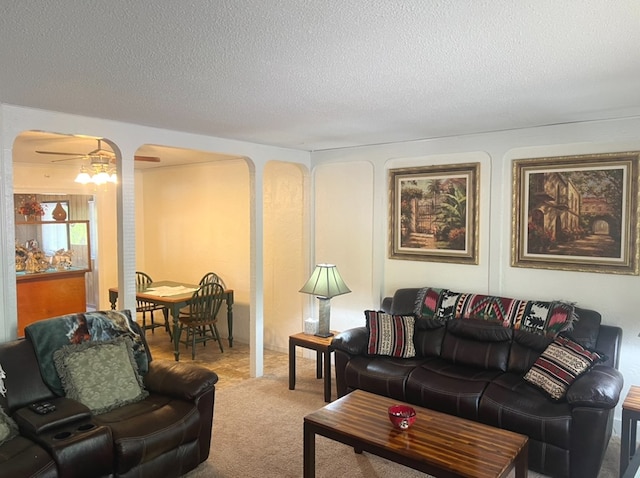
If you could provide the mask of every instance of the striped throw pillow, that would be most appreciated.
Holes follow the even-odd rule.
[[[415,326],[415,317],[411,316],[406,316],[392,315],[382,312],[367,310],[365,312],[366,324],[368,332],[368,342],[367,353],[370,355],[381,355],[404,358],[410,358],[416,355],[413,339]]]
[[[543,352],[524,376],[525,380],[544,391],[552,400],[562,400],[565,396],[568,389],[577,378],[588,371],[594,364],[605,359],[603,355],[587,349],[565,337],[557,337]]]

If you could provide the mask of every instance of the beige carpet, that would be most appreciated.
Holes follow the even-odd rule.
[[[217,390],[211,451],[209,459],[187,475],[188,478],[247,478],[258,477],[297,478],[302,476],[303,456],[303,417],[310,412],[324,406],[322,381],[314,378],[314,363],[310,360],[299,360],[298,367],[296,390],[288,391],[288,376],[283,370],[254,379]],[[393,477],[398,478],[424,478],[426,475],[367,453],[355,454],[352,448],[318,436],[316,442],[316,476],[334,478],[343,476],[369,478]],[[619,440],[612,440],[598,478],[618,478]],[[540,478],[544,476],[530,471],[529,478]]]

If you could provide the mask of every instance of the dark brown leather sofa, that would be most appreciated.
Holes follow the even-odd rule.
[[[0,344],[0,364],[6,373],[5,384],[6,396],[0,395],[0,406],[19,425],[19,435],[0,445],[0,475],[4,478],[45,477],[132,477],[147,476],[178,477],[195,468],[208,458],[211,441],[215,387],[218,377],[214,372],[193,364],[152,359],[141,329],[132,321],[132,330],[140,335],[148,360],[148,369],[143,378],[148,396],[140,401],[128,404],[99,415],[94,415],[81,403],[53,392],[43,379],[40,366],[30,337]],[[30,403],[48,401],[56,405],[56,411],[40,416],[29,408]]]
[[[451,320],[444,322],[420,318],[416,319],[414,339],[416,354],[415,358],[397,358],[367,355],[368,332],[365,326],[338,333],[333,340],[338,396],[343,396],[356,388],[527,435],[529,439],[529,468],[555,478],[597,478],[612,431],[614,409],[619,400],[624,380],[618,369],[622,329],[601,324],[600,314],[592,310],[576,308],[578,319],[571,330],[562,334],[585,346],[605,354],[608,358],[577,379],[569,389],[564,400],[554,401],[522,378],[552,339],[513,329],[485,320]],[[398,289],[393,297],[383,300],[382,310],[393,315],[413,315],[416,310],[416,299],[420,289]]]

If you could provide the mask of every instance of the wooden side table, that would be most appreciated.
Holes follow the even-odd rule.
[[[295,390],[295,378],[296,358],[295,347],[297,346],[317,351],[316,368],[316,375],[318,379],[323,378],[323,363],[324,365],[324,398],[325,402],[331,402],[331,354],[333,350],[331,346],[332,337],[325,338],[302,333],[297,333],[289,337],[289,390]],[[338,332],[331,331],[335,334]]]
[[[622,429],[620,455],[619,473],[620,477],[634,476],[640,462],[637,458],[630,461],[636,453],[636,438],[637,424],[640,419],[640,386],[631,386],[629,391],[624,400],[622,407]],[[625,474],[625,470],[630,472]]]

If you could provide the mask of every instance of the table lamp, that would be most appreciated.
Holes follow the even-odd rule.
[[[315,295],[319,300],[319,311],[318,332],[314,335],[326,338],[333,335],[330,331],[330,298],[351,292],[342,279],[335,265],[331,264],[317,264],[311,276],[299,292]]]

